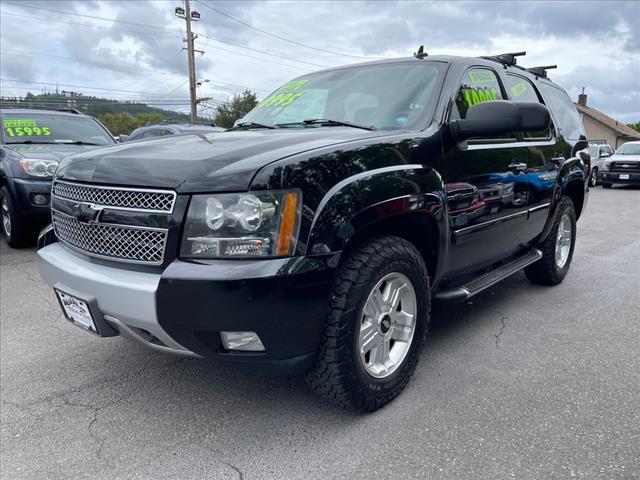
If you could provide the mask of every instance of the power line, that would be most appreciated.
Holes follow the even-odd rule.
[[[215,12],[247,27],[277,39],[302,47],[338,56],[354,58],[360,58],[372,60],[375,59],[374,57],[346,54],[323,49],[298,42],[261,29],[256,27],[217,9],[207,4],[200,0],[194,0],[194,1]]]

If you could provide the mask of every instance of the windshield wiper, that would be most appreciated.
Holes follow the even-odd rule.
[[[43,141],[35,142],[31,140],[22,140],[24,141],[10,142],[6,142],[7,145],[24,144],[56,144],[59,142]]]
[[[104,145],[102,144],[90,142],[80,141],[75,141],[71,142],[55,142],[61,144],[82,145],[86,145],[95,146]]]
[[[312,125],[335,126],[345,126],[354,128],[358,128],[368,130],[376,130],[377,128],[373,125],[364,125],[347,121],[338,120],[330,119],[310,119],[306,120],[302,120],[304,125]]]
[[[227,131],[230,131],[244,128],[248,129],[253,128],[258,128],[275,129],[280,127],[276,125],[261,124],[263,123],[254,122],[248,121],[250,122],[245,122],[239,123],[236,125],[228,129]]]

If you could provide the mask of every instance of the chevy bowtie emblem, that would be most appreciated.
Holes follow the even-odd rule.
[[[100,217],[104,209],[104,207],[92,204],[91,205],[90,203],[89,208],[94,214],[93,218],[88,219],[87,223],[92,224],[98,224],[100,220]]]

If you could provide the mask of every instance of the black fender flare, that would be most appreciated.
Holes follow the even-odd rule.
[[[548,236],[555,221],[558,211],[558,207],[560,200],[563,195],[580,195],[580,207],[576,206],[576,215],[578,218],[586,206],[588,195],[588,168],[583,159],[577,156],[564,161],[560,167],[550,207],[550,213],[542,233],[539,240],[542,241]]]
[[[425,221],[434,227],[430,234],[436,238],[425,239],[435,244],[438,251],[435,271],[429,273],[436,279],[441,274],[448,244],[449,228],[446,212],[446,199],[443,180],[438,172],[430,167],[418,164],[406,164],[386,167],[359,173],[339,182],[326,192],[315,212],[311,225],[307,242],[307,254],[318,254],[345,250],[357,236],[368,229],[392,220],[404,219],[408,221],[415,221],[415,238],[420,238],[421,221]]]

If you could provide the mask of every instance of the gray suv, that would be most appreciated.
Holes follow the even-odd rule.
[[[604,144],[589,144],[589,151],[592,161],[592,169],[588,184],[593,187],[597,185],[600,181],[600,173],[603,169],[604,164],[615,152],[611,146],[603,143]]]

